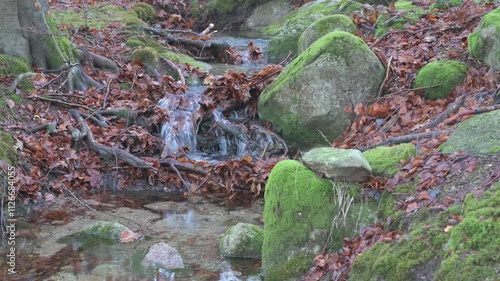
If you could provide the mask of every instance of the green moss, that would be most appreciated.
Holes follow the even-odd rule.
[[[463,0],[437,0],[437,1],[433,3],[430,7],[430,9],[448,9],[446,8],[461,6],[463,2]]]
[[[48,52],[47,63],[47,69],[56,69],[60,67],[65,63],[69,62],[73,63],[77,61],[79,57],[79,53],[77,49],[73,46],[70,40],[64,35],[67,35],[59,30],[56,22],[52,16],[47,16],[46,19],[49,26],[54,36],[49,36],[45,39],[47,44],[52,51]],[[60,56],[59,49],[63,57]]]
[[[11,165],[15,165],[15,164],[17,160],[17,153],[13,146],[14,146],[14,141],[13,137],[9,134],[5,132],[0,130],[0,160],[2,160],[6,162]]]
[[[120,236],[123,231],[129,229],[123,225],[119,223],[107,221],[99,221],[89,226],[82,231],[82,234],[87,235],[98,237],[103,239],[112,240],[119,240]]]
[[[63,9],[61,10],[53,10],[52,15],[58,25],[69,24],[75,27],[79,27],[83,26],[89,28],[94,28],[99,29],[104,28],[115,22],[118,22],[125,26],[132,24],[144,26],[148,25],[138,18],[135,12],[126,10],[122,6],[110,5],[106,5],[99,7],[95,7],[85,10],[82,9],[78,12]]]
[[[127,46],[132,47],[144,47],[146,46],[145,43],[139,40],[133,39],[128,39],[126,43]]]
[[[19,75],[30,71],[29,62],[27,59],[14,57],[0,54],[0,76],[11,76],[16,77]],[[24,78],[19,85],[22,91],[29,91],[34,88],[32,83],[28,78]]]
[[[368,161],[372,169],[373,174],[377,176],[392,177],[401,169],[401,161],[408,161],[412,157],[416,156],[416,147],[410,143],[406,144],[402,144],[391,147],[379,147],[365,151],[363,154]]]
[[[149,47],[144,47],[146,48],[138,49],[134,50],[132,54],[132,59],[141,61],[144,65],[155,66],[158,62],[159,57],[160,59],[160,55],[156,49]]]
[[[139,19],[145,22],[154,20],[156,17],[156,12],[152,6],[148,4],[144,3],[138,3],[133,6],[133,9]]]
[[[296,256],[277,267],[266,271],[265,278],[266,281],[277,281],[296,280],[297,277],[305,274],[312,266],[312,262],[314,258],[314,255],[300,255]]]
[[[351,280],[417,280],[417,273],[423,268],[429,272],[425,275],[435,276],[433,280],[445,281],[450,280],[496,280],[500,255],[500,207],[500,183],[497,183],[484,192],[480,198],[474,198],[474,193],[467,195],[464,204],[452,206],[432,220],[432,214],[428,212],[412,225],[412,230],[397,241],[392,243],[379,243],[355,259],[350,275]],[[464,220],[447,232],[443,231],[450,215],[462,215]]]
[[[375,36],[379,37],[389,32],[391,28],[394,29],[405,29],[405,24],[409,23],[413,23],[418,20],[424,15],[429,12],[415,6],[411,2],[405,1],[399,1],[394,3],[397,10],[403,10],[404,17],[399,17],[396,19],[389,22],[390,16],[386,15],[380,15],[376,23],[376,29]]]
[[[297,54],[298,46],[298,40],[307,27],[317,20],[326,16],[338,14],[349,15],[356,10],[361,8],[361,4],[350,0],[344,0],[332,6],[329,1],[319,1],[310,3],[291,13],[285,17],[263,29],[264,34],[272,37],[271,41],[268,43],[267,56],[269,61],[274,62],[278,62],[284,59],[288,54],[289,50],[291,50],[293,54]]]
[[[236,7],[241,6],[251,6],[260,1],[257,0],[211,0],[204,8],[205,11],[209,13],[228,14],[236,9]],[[198,11],[199,13],[199,8]]]
[[[328,249],[337,249],[341,246],[343,237],[350,237],[362,227],[372,223],[377,219],[376,202],[361,199],[358,186],[337,182],[333,182],[319,177],[300,162],[292,160],[285,160],[278,163],[272,170],[266,185],[264,219],[265,225],[262,255],[262,265],[267,277],[267,272],[281,266],[296,255],[310,255],[317,254],[324,246]],[[352,202],[348,209],[345,205],[339,205],[339,202]],[[345,213],[338,211],[340,207]]]
[[[479,27],[476,31],[470,34],[468,38],[468,49],[473,57],[487,64],[496,70],[500,70],[500,8],[497,8],[483,17]]]
[[[423,87],[426,98],[433,100],[447,97],[457,86],[463,83],[467,73],[468,66],[460,61],[446,60],[441,60],[439,61],[431,62],[425,66],[419,71],[415,80],[414,87],[418,88]]]
[[[301,35],[298,41],[299,50],[302,52],[314,42],[318,39],[327,34],[334,31],[344,31],[354,33],[357,31],[357,27],[350,18],[344,15],[336,14],[338,15],[333,15],[322,18],[312,23]]]
[[[226,257],[247,258],[261,258],[263,239],[263,230],[256,225],[244,223],[239,223],[229,228],[220,240],[219,248],[222,256]]]
[[[471,118],[461,122],[457,128],[446,142],[439,147],[440,151],[444,153],[452,153],[461,150],[469,153],[478,154],[496,153],[500,145],[500,110],[497,110],[476,115]]]
[[[274,125],[281,131],[281,135],[286,139],[292,139],[298,143],[307,143],[314,144],[323,143],[324,139],[319,133],[315,132],[311,133],[301,122],[301,118],[287,108],[282,108],[279,103],[272,101],[274,96],[278,94],[283,86],[288,83],[292,83],[302,72],[304,68],[318,59],[321,55],[329,55],[334,60],[343,60],[348,65],[353,63],[352,59],[350,55],[353,49],[359,49],[359,53],[364,52],[370,53],[371,51],[363,40],[347,32],[340,31],[336,31],[323,36],[312,45],[289,64],[275,80],[272,84],[268,86],[259,98],[259,114],[263,119],[272,120]],[[270,102],[274,103],[271,106],[266,105]]]

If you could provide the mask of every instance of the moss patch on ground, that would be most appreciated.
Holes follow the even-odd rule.
[[[451,207],[434,218],[432,212],[427,212],[423,219],[416,220],[408,233],[403,235],[398,241],[391,243],[379,243],[355,259],[350,275],[351,280],[385,280],[389,281],[410,280],[420,280],[422,276],[435,280],[468,280],[472,281],[495,280],[498,272],[498,261],[500,257],[500,207],[500,184],[497,183],[484,192],[481,197],[475,198],[473,194],[468,194],[463,204]],[[447,227],[446,223],[451,215],[463,215],[463,220],[453,227]]]
[[[17,153],[13,146],[14,146],[14,141],[13,137],[9,134],[1,130],[0,131],[0,160],[2,160],[6,162],[11,165],[15,164],[17,160]]]
[[[19,58],[0,54],[0,76],[11,76],[16,77],[19,75],[30,71],[29,63],[27,59]],[[34,88],[30,80],[25,78],[20,82],[19,87],[24,91],[28,91]],[[7,90],[5,89],[0,89],[1,90]]]
[[[127,10],[120,6],[116,6],[111,4],[109,5],[91,7],[86,10],[82,9],[78,12],[70,10],[52,10],[51,13],[58,25],[69,24],[75,27],[83,27],[100,29],[108,26],[112,23],[119,22],[122,26],[135,25],[148,26],[145,22],[139,19],[134,11]]]
[[[415,80],[414,86],[417,88],[425,88],[424,91],[426,98],[433,100],[447,97],[459,85],[463,83],[467,73],[468,66],[460,61],[446,60],[441,60],[432,62],[426,65],[421,69],[419,71]]]
[[[156,17],[156,12],[154,8],[150,5],[145,3],[138,3],[133,6],[133,9],[139,19],[145,22],[154,20]]]
[[[391,147],[379,147],[365,151],[363,154],[369,163],[372,168],[372,173],[376,176],[392,177],[402,168],[401,161],[408,161],[412,157],[416,156],[416,147],[410,143],[406,144],[402,144]]]
[[[424,15],[428,13],[428,12],[414,5],[408,1],[398,1],[394,3],[397,10],[403,10],[404,17],[399,17],[396,19],[389,22],[390,16],[381,14],[376,23],[376,30],[375,35],[378,37],[383,35],[390,31],[390,29],[405,29],[405,23],[411,23],[417,21]]]

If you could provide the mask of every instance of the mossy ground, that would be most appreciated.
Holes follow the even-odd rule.
[[[0,55],[0,76],[11,76],[16,77],[20,74],[25,73],[30,71],[29,63],[27,59],[18,58],[1,54]],[[33,89],[33,85],[29,79],[25,78],[19,84],[21,90],[26,91]],[[7,90],[5,89],[0,89],[1,90]]]
[[[379,37],[389,32],[391,28],[394,29],[404,29],[406,23],[411,23],[420,19],[423,15],[428,14],[428,11],[419,8],[408,1],[399,1],[394,3],[397,10],[404,10],[404,17],[400,17],[388,23],[390,16],[386,15],[381,15],[378,19],[376,25],[376,29],[375,36]]]
[[[418,88],[425,88],[424,91],[426,98],[433,100],[447,97],[459,85],[463,83],[467,73],[468,66],[460,61],[446,60],[445,60],[431,62],[420,69],[415,80],[414,86]]]
[[[11,165],[15,164],[17,159],[17,155],[16,151],[13,146],[14,146],[14,141],[13,137],[9,134],[5,132],[0,130],[0,160],[2,160],[6,162]]]
[[[154,20],[156,17],[156,12],[152,6],[145,3],[138,3],[133,6],[133,9],[139,19],[145,22]]]
[[[368,161],[372,169],[373,175],[377,176],[392,177],[400,170],[402,161],[408,161],[412,157],[416,155],[416,148],[413,144],[409,143],[407,144],[401,144],[396,146],[390,147],[379,147],[365,151],[363,154]]]
[[[70,10],[53,10],[51,14],[58,25],[65,24],[69,24],[74,27],[83,27],[100,29],[108,26],[112,23],[117,22],[124,26],[131,25],[136,25],[147,26],[146,23],[138,18],[136,13],[132,11],[129,11],[120,6],[111,5],[108,5],[91,7],[86,10],[81,10],[77,12]]]
[[[474,193],[468,194],[463,204],[450,207],[445,211],[436,216],[429,211],[421,210],[420,219],[415,219],[408,234],[404,234],[398,241],[391,243],[379,243],[369,250],[356,258],[350,276],[351,280],[399,280],[420,280],[420,276],[433,276],[432,280],[496,280],[499,269],[498,262],[500,258],[500,225],[499,221],[500,213],[500,184],[497,183],[488,189],[481,197],[475,198]],[[446,223],[451,215],[462,215],[463,219],[459,224],[445,231]]]

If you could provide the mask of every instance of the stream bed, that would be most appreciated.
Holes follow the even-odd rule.
[[[144,280],[219,280],[226,281],[249,280],[261,280],[259,259],[224,259],[218,251],[219,239],[229,227],[241,222],[263,226],[262,216],[263,200],[258,200],[252,204],[229,205],[213,197],[190,196],[186,199],[178,194],[161,191],[151,191],[144,189],[137,191],[102,192],[97,194],[74,197],[46,198],[43,205],[30,207],[18,220],[16,268],[19,274],[4,276],[7,262],[2,254],[0,258],[0,280]],[[199,144],[199,98],[206,86],[193,84],[184,95],[170,95],[161,100],[159,105],[169,109],[171,120],[163,126],[161,134],[165,145],[164,154],[171,154],[188,147],[188,158],[214,162],[227,159],[241,158],[245,155],[257,156],[272,139],[264,134],[257,134],[252,141],[257,145],[249,146],[249,140],[222,133],[208,148]],[[110,221],[119,223],[143,235],[142,239],[129,243],[82,242],[74,236],[88,226],[100,221]],[[172,271],[145,266],[141,262],[149,247],[162,241],[178,250],[184,261],[186,268]],[[230,71],[252,73],[264,68],[264,62],[245,61],[239,65],[213,64],[210,74],[221,75]],[[249,38],[232,37],[218,37],[227,41],[244,56],[248,49]],[[233,122],[246,122],[235,113],[229,118],[214,110],[212,114],[216,124],[229,124]],[[255,45],[264,50],[268,40],[252,39]]]

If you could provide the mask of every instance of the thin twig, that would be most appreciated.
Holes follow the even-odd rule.
[[[386,67],[386,74],[384,79],[379,89],[378,96],[380,98],[384,87],[389,77],[390,71],[390,67],[393,57],[394,56],[390,56],[387,62]]]
[[[433,131],[424,133],[416,134],[412,134],[401,136],[390,138],[372,145],[367,146],[359,148],[358,149],[358,150],[363,151],[365,151],[376,147],[389,145],[390,144],[396,144],[405,143],[409,142],[413,140],[419,140],[419,139],[435,137],[445,133],[449,133],[453,130],[449,129],[438,131]]]

